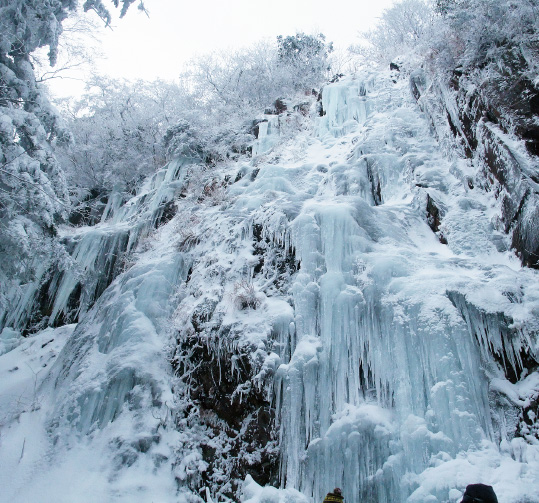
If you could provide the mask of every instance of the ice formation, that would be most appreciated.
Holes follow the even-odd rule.
[[[305,120],[293,138],[280,135],[288,114],[261,124],[252,160],[230,163],[209,174],[184,160],[171,163],[134,200],[107,210],[102,222],[73,236],[73,258],[91,279],[84,284],[93,292],[79,302],[80,324],[39,333],[29,347],[12,328],[2,332],[1,378],[15,389],[24,382],[41,397],[40,407],[18,404],[17,420],[3,419],[0,475],[10,482],[9,501],[27,501],[44,481],[58,481],[59,474],[39,462],[62,457],[96,480],[97,494],[104,501],[191,501],[224,497],[217,487],[229,485],[234,463],[255,466],[261,454],[237,442],[237,459],[226,460],[237,437],[223,427],[220,404],[201,406],[200,389],[218,389],[227,378],[240,382],[224,406],[250,408],[249,395],[271,406],[279,463],[277,487],[261,487],[247,474],[241,498],[246,502],[319,501],[335,486],[343,487],[345,502],[457,502],[468,482],[493,484],[501,502],[535,501],[539,478],[539,446],[534,425],[539,387],[536,367],[539,301],[538,271],[521,266],[496,218],[500,203],[480,185],[481,169],[435,139],[431,123],[437,119],[414,101],[406,78],[393,79],[388,72],[368,72],[324,87],[323,116]],[[18,382],[9,355],[30,354],[50,336],[58,346],[38,380],[30,373]],[[52,282],[53,317],[66,311],[78,278],[65,272]],[[111,275],[111,256],[135,249],[132,266]],[[155,230],[159,207],[176,198],[178,214]],[[213,359],[218,382],[208,383],[196,370]],[[240,438],[261,409],[254,409],[233,434]],[[36,445],[23,447],[32,424],[39,425]],[[70,485],[69,496],[81,501],[97,501],[92,497]],[[40,501],[64,501],[51,489]],[[140,235],[150,236],[151,244],[141,248]],[[9,403],[2,397],[0,411]]]
[[[134,250],[141,239],[145,238],[163,217],[164,212],[184,183],[182,168],[190,159],[178,158],[150,177],[141,187],[138,194],[126,203],[116,193],[111,196],[101,218],[100,225],[80,228],[65,227],[61,230],[66,247],[71,257],[71,262],[55,270],[46,285],[45,297],[52,300],[45,302],[48,315],[44,323],[53,326],[61,321],[66,322],[75,321],[88,310],[111,282],[126,266],[130,253]],[[14,292],[11,302],[15,308],[10,312],[0,312],[0,326],[10,326],[19,328],[25,324],[35,306],[42,285],[37,281],[23,287],[21,291]],[[38,266],[40,280],[48,273],[44,268]]]

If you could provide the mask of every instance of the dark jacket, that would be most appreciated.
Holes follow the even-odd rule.
[[[467,486],[461,503],[498,503],[496,495],[492,487],[488,485],[482,484],[471,484]]]
[[[326,496],[323,502],[324,503],[342,503],[344,499],[341,495],[336,494],[332,492],[331,492],[326,495]]]

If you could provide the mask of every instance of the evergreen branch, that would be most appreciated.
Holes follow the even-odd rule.
[[[15,158],[0,167],[0,172],[11,176],[15,178],[23,183],[26,183],[31,185],[43,192],[46,196],[54,200],[66,208],[70,207],[63,202],[54,195],[48,194],[38,183],[26,180],[4,169],[3,168],[15,160]],[[16,156],[18,157],[26,152],[26,151]],[[4,191],[8,193],[10,192]]]
[[[12,197],[12,192],[6,190],[1,187],[0,186],[0,191],[10,196],[10,201],[20,208],[22,211],[26,213],[27,212],[27,208],[24,208],[19,202],[14,200]],[[9,227],[5,226],[7,230],[7,228]],[[6,207],[6,205],[3,206]]]

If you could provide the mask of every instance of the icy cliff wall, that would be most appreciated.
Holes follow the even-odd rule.
[[[524,54],[515,54],[510,51],[503,56],[498,69],[488,68],[471,71],[454,70],[452,79],[440,78],[422,70],[415,70],[410,79],[411,91],[430,121],[441,144],[460,151],[461,156],[469,158],[479,169],[476,181],[483,190],[491,192],[500,204],[498,227],[511,236],[511,245],[526,266],[539,268],[538,192],[537,161],[539,136],[537,122],[539,98],[533,79],[533,71]]]
[[[502,502],[534,501],[539,479],[539,459],[536,421],[539,391],[538,346],[539,285],[536,270],[523,266],[511,248],[513,238],[500,223],[504,202],[484,185],[484,165],[438,134],[429,109],[418,105],[407,78],[386,72],[367,72],[324,87],[321,117],[286,112],[260,133],[254,157],[208,169],[190,160],[170,165],[136,198],[94,227],[78,230],[93,253],[74,253],[92,279],[101,277],[102,253],[109,253],[118,233],[128,233],[133,253],[130,261],[107,280],[94,305],[81,308],[79,325],[43,332],[22,344],[13,330],[2,333],[5,350],[0,378],[25,400],[16,401],[4,394],[0,402],[3,411],[0,473],[9,483],[9,498],[23,501],[40,494],[41,500],[114,501],[199,501],[205,499],[319,501],[332,487],[341,486],[347,501],[457,502],[468,482],[492,483]],[[51,294],[58,313],[66,311],[76,284],[65,275]],[[520,149],[519,170],[533,172],[535,157]],[[170,220],[154,217],[165,202],[175,201],[175,214]],[[62,496],[56,488],[63,472],[77,473]],[[95,491],[88,495],[79,480],[93,479]],[[33,370],[23,374],[14,356]]]

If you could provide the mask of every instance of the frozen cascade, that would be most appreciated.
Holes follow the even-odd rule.
[[[78,481],[70,485],[70,500],[191,502],[239,496],[235,491],[244,479],[243,500],[320,502],[327,491],[340,485],[348,502],[456,503],[469,482],[493,483],[501,502],[531,501],[539,480],[539,449],[535,437],[521,425],[520,413],[534,414],[539,393],[539,373],[525,362],[538,361],[538,272],[521,266],[496,223],[500,203],[480,186],[480,168],[439,146],[406,81],[387,72],[367,72],[324,87],[322,101],[323,115],[312,122],[300,115],[272,116],[261,126],[251,160],[230,161],[209,171],[199,166],[190,181],[182,159],[156,174],[127,205],[111,197],[100,225],[75,231],[71,254],[86,282],[79,301],[80,323],[75,327],[47,329],[25,343],[14,329],[1,332],[8,353],[0,357],[0,378],[15,376],[9,355],[24,354],[32,364],[47,365],[37,379],[29,370],[25,376],[44,397],[41,405],[18,413],[18,419],[2,424],[0,476],[13,481],[12,500],[32,500],[71,467],[96,482],[97,492],[83,494]],[[80,277],[67,271],[51,282],[55,317],[68,317]],[[117,269],[115,256],[133,249],[158,223],[162,223],[126,270]],[[167,222],[160,222],[163,204],[176,203],[177,213]],[[259,487],[257,475],[272,485],[279,476],[281,488]],[[31,428],[42,432],[37,441],[24,444]],[[47,472],[43,460],[59,462],[58,472]],[[11,403],[0,393],[0,411],[10,410]],[[292,121],[304,121],[292,138]],[[56,501],[56,493],[43,496],[42,501]]]
[[[279,140],[280,133],[279,122],[280,119],[278,115],[265,115],[265,118],[257,123],[258,130],[257,139],[254,143],[252,153],[253,157],[259,156],[268,152],[276,145]]]
[[[340,137],[356,128],[358,124],[363,124],[368,116],[372,114],[374,102],[366,97],[368,91],[371,94],[376,91],[376,80],[373,74],[370,78],[359,80],[350,86],[349,82],[338,83],[325,87],[322,97],[322,106],[325,114],[319,122],[319,133],[323,134],[327,132],[336,137]]]
[[[166,364],[162,343],[158,336],[171,312],[170,299],[179,283],[185,280],[189,265],[180,254],[170,252],[144,264],[137,264],[114,283],[100,299],[98,309],[91,311],[79,325],[65,347],[56,364],[59,372],[55,379],[55,386],[68,382],[69,386],[59,388],[65,395],[59,397],[57,410],[54,415],[57,421],[66,421],[85,434],[96,426],[101,428],[115,418],[128,399],[132,410],[142,407],[161,407],[170,392],[169,385],[166,381],[158,382],[154,376],[162,374]]]
[[[178,158],[149,178],[134,198],[117,207],[117,198],[111,197],[103,215],[101,224],[85,229],[69,238],[73,240],[73,251],[71,255],[76,265],[71,270],[59,271],[53,277],[49,289],[49,297],[54,300],[50,317],[50,323],[54,322],[59,315],[67,316],[72,319],[77,319],[80,313],[84,313],[118,274],[124,266],[126,257],[136,246],[156,225],[162,217],[166,204],[172,201],[184,182],[185,171],[181,168],[193,161],[189,159]],[[70,316],[68,311],[70,298],[78,286],[82,287],[81,298],[78,303],[78,311]]]
[[[59,329],[38,335],[37,347],[45,348],[47,359],[44,365],[42,356],[32,366],[45,366],[53,359],[50,371],[37,381],[40,385],[40,406],[29,411],[19,410],[20,404],[10,404],[11,414],[22,416],[22,420],[2,425],[2,476],[12,483],[3,483],[5,501],[27,501],[36,497],[42,502],[67,501],[72,497],[79,501],[109,501],[117,499],[171,494],[175,492],[170,463],[178,433],[163,429],[173,402],[167,347],[171,337],[170,317],[175,308],[173,300],[179,285],[185,282],[190,266],[190,259],[171,245],[174,228],[165,226],[161,233],[161,247],[145,252],[144,257],[114,281],[76,327],[72,325],[58,355],[47,346],[61,339]],[[21,466],[13,456],[20,456],[19,435],[24,435],[24,461]],[[95,475],[105,468],[107,483],[103,485],[95,483]],[[43,460],[49,460],[54,455],[55,463],[44,472]],[[140,473],[132,479],[125,472],[126,466]],[[58,496],[57,487],[62,487],[67,499]],[[92,486],[87,488],[84,481],[91,474]],[[0,407],[7,400],[11,398],[0,395]],[[144,478],[146,473],[154,473],[151,479]],[[27,350],[23,344],[22,362]],[[72,478],[65,476],[74,469]]]

